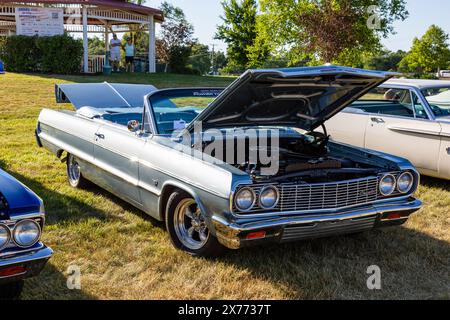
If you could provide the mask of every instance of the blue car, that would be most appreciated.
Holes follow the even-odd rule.
[[[23,287],[24,279],[38,275],[44,267],[51,256],[53,252],[50,248],[44,245],[40,240],[45,220],[45,211],[43,201],[32,191],[3,170],[0,170],[0,299],[14,299],[19,297]]]

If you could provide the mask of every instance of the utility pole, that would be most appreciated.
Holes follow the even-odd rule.
[[[210,44],[212,45],[211,60],[211,69],[212,75],[216,75],[215,66],[215,44]]]

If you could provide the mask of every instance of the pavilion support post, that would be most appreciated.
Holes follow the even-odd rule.
[[[105,28],[105,51],[108,52],[109,50],[109,27],[106,23]]]
[[[89,70],[89,59],[88,38],[88,22],[87,7],[83,5],[82,9],[82,13],[83,33],[83,46],[84,50],[83,55],[83,72],[88,74]]]
[[[149,61],[149,70],[147,70],[151,73],[155,73],[156,71],[156,45],[155,26],[155,22],[154,17],[153,15],[149,17],[149,24],[148,28],[149,36],[149,53],[148,57]]]

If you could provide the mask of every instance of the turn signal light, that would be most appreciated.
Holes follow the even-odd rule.
[[[264,238],[266,236],[266,232],[264,231],[260,231],[256,232],[253,232],[246,235],[246,239],[248,240],[252,240]]]
[[[21,266],[14,266],[16,267],[11,267],[4,269],[0,271],[0,278],[14,276],[26,273],[26,268]]]
[[[387,217],[388,220],[393,220],[402,218],[403,217],[399,214],[389,214]]]

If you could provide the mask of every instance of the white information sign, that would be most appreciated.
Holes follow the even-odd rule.
[[[17,7],[15,12],[16,16],[16,26],[18,35],[35,36],[49,36],[62,35],[64,32],[64,26],[63,9],[43,8]]]

